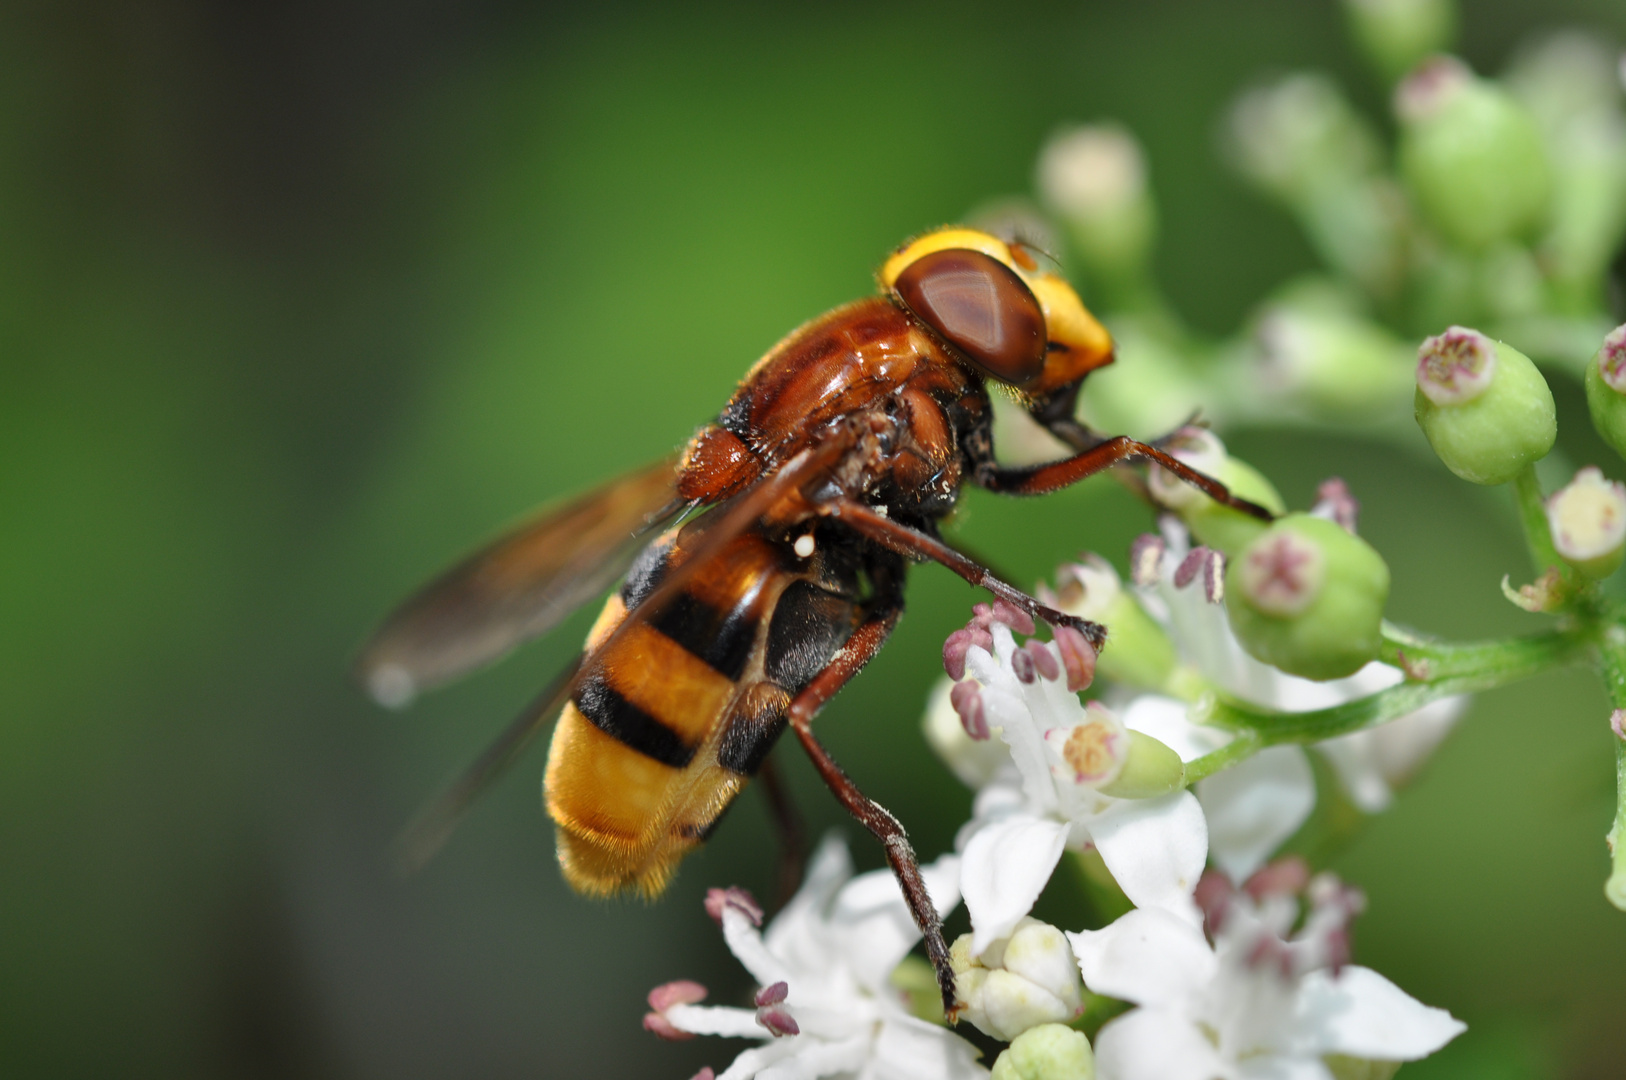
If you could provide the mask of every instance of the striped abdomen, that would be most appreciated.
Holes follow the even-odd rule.
[[[567,880],[580,891],[599,894],[634,889],[651,896],[663,890],[677,862],[704,838],[777,740],[791,696],[827,663],[854,627],[858,607],[846,587],[814,584],[813,568],[823,559],[798,560],[786,545],[748,531],[711,559],[655,617],[628,628],[585,676],[572,701],[564,707],[553,738],[545,781],[546,804],[558,827],[558,854]],[[619,593],[610,598],[586,641],[591,652],[684,555],[686,535],[659,539],[641,556]]]

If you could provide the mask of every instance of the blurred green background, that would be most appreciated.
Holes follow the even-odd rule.
[[[1265,289],[1313,263],[1296,231],[1219,166],[1213,135],[1222,103],[1264,71],[1328,68],[1378,117],[1385,102],[1348,47],[1335,5],[1307,0],[763,6],[606,4],[575,12],[501,3],[51,4],[6,0],[0,15],[0,1065],[6,1076],[325,1077],[687,1076],[734,1053],[729,1043],[662,1044],[638,1029],[645,991],[669,978],[695,977],[727,997],[746,984],[698,902],[707,885],[769,886],[772,847],[753,791],[659,904],[586,902],[558,878],[533,755],[476,811],[428,871],[401,881],[384,854],[395,831],[575,650],[589,618],[402,715],[383,714],[346,681],[349,654],[391,604],[471,544],[529,508],[667,452],[716,411],[750,362],[797,322],[871,289],[870,270],[897,241],[996,196],[1027,191],[1037,146],[1062,121],[1119,118],[1144,140],[1164,219],[1158,267],[1175,302],[1200,329],[1228,333]],[[1617,1077],[1626,1072],[1626,918],[1603,900],[1612,767],[1604,697],[1584,673],[1563,673],[1484,698],[1416,786],[1337,863],[1373,900],[1356,933],[1357,958],[1470,1022],[1470,1034],[1405,1077]],[[1394,618],[1460,637],[1536,628],[1495,586],[1525,567],[1509,508],[1405,448],[1252,430],[1230,440],[1301,507],[1325,475],[1344,475],[1363,502],[1362,530],[1391,559]],[[977,597],[940,569],[924,568],[895,642],[820,720],[828,743],[864,788],[899,814],[928,858],[949,846],[970,798],[922,746],[916,724],[942,639]],[[961,534],[1028,582],[1085,546],[1119,557],[1150,517],[1113,484],[1095,484],[1038,502],[969,498]],[[1572,22],[1626,39],[1620,0],[1468,1],[1462,52],[1491,73],[1530,30]],[[1563,451],[1622,473],[1590,435],[1578,390],[1557,379]],[[843,819],[796,753],[779,754],[819,830]],[[862,866],[879,856],[848,824]]]

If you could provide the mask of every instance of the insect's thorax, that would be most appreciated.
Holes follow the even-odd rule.
[[[986,424],[989,404],[980,379],[967,372],[942,346],[888,299],[872,298],[844,306],[796,330],[753,366],[716,422],[698,433],[685,454],[678,490],[687,497],[711,500],[733,493],[825,435],[832,423],[857,423],[865,439],[844,479],[851,495],[916,520],[940,517],[953,507],[963,476],[965,438]]]

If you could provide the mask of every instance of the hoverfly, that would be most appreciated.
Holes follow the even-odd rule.
[[[520,642],[550,629],[621,576],[577,659],[451,788],[410,835],[417,854],[433,850],[472,797],[558,712],[544,788],[564,877],[581,893],[662,892],[683,855],[702,842],[788,725],[837,799],[881,842],[924,938],[950,1016],[955,1012],[954,982],[940,926],[902,825],[855,786],[812,733],[814,715],[881,649],[902,613],[905,572],[910,561],[935,561],[1052,628],[1072,628],[1097,650],[1106,640],[1103,626],[1060,613],[1001,580],[937,535],[965,483],[1020,496],[1053,492],[1123,461],[1155,462],[1222,503],[1267,519],[1270,515],[1150,444],[1095,434],[1073,418],[1083,377],[1114,359],[1111,337],[1060,276],[1041,270],[1026,246],[966,228],[944,228],[904,244],[880,268],[881,295],[842,306],[794,330],[752,367],[716,421],[701,428],[681,453],[540,515],[464,561],[403,606],[362,650],[358,672],[378,699],[390,705],[499,657]],[[988,381],[1016,397],[1032,417],[1076,452],[1062,460],[1023,468],[995,461]]]

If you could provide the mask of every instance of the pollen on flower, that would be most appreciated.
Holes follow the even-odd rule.
[[[1075,783],[1095,786],[1110,781],[1121,770],[1127,751],[1128,738],[1122,724],[1104,708],[1093,702],[1086,707],[1087,721],[1069,728],[1053,728],[1045,733],[1045,739],[1065,765],[1065,777]]]
[[[1605,479],[1598,468],[1588,466],[1579,470],[1572,481],[1549,498],[1546,509],[1555,547],[1566,560],[1590,560],[1613,552],[1626,543],[1626,486]]]
[[[1436,405],[1445,406],[1461,404],[1478,398],[1489,386],[1496,372],[1496,347],[1490,339],[1476,330],[1453,325],[1443,333],[1426,339],[1419,350],[1416,378],[1419,389]]]
[[[761,927],[764,913],[761,906],[747,890],[737,887],[708,889],[704,902],[706,913],[721,926],[724,910],[732,909],[745,915],[754,926]]]
[[[1605,383],[1618,392],[1626,393],[1626,325],[1622,325],[1609,333],[1605,338],[1598,357],[1599,373]]]
[[[654,988],[646,998],[652,1011],[646,1014],[642,1023],[644,1029],[667,1041],[680,1041],[693,1038],[694,1034],[680,1029],[670,1022],[666,1014],[673,1006],[695,1004],[707,997],[707,989],[699,983],[689,980],[677,980]]]
[[[1325,571],[1325,557],[1317,545],[1289,530],[1283,530],[1253,545],[1244,553],[1241,572],[1242,590],[1249,603],[1263,614],[1286,617],[1300,614],[1312,603],[1320,589]]]

